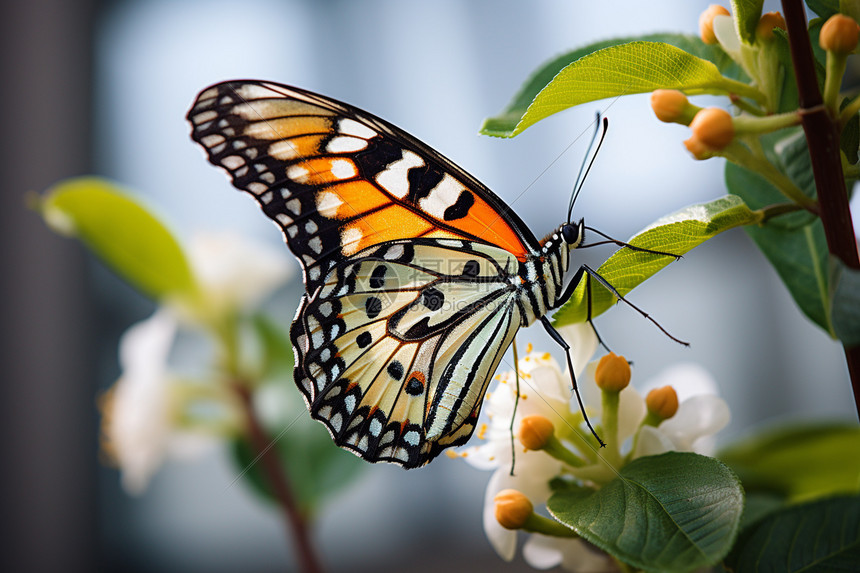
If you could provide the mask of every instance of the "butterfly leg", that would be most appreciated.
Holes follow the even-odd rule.
[[[559,299],[561,301],[567,301],[572,295],[585,273],[595,280],[616,297],[616,299],[628,305],[642,316],[651,322],[662,332],[672,340],[684,346],[691,346],[688,342],[679,339],[671,334],[658,322],[646,312],[627,299],[599,273],[587,265],[582,265],[576,272],[565,291]],[[588,321],[591,322],[591,302],[589,297],[588,304]],[[590,281],[586,285],[587,293],[590,293]]]
[[[579,391],[571,356],[571,348],[561,335],[552,325],[547,317],[543,316],[540,320],[546,330],[552,339],[564,349],[572,383],[572,387],[588,428],[597,440],[601,447],[605,447],[605,444],[598,435],[592,425],[587,415],[585,407]]]
[[[621,247],[627,248],[634,251],[670,257],[674,258],[676,261],[681,259],[682,255],[639,247],[614,238],[592,227],[586,226],[586,230],[597,234],[607,240],[578,246],[578,248],[587,248],[611,243]]]

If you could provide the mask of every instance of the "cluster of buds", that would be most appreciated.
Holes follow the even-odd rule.
[[[751,134],[757,135],[799,123],[800,117],[797,113],[781,114],[768,113],[763,118],[745,114],[734,117],[728,112],[719,108],[702,109],[690,103],[685,94],[676,90],[658,89],[652,93],[651,106],[659,121],[690,126],[691,136],[684,143],[689,152],[697,159],[705,159],[718,155],[725,155],[724,151],[738,135]],[[700,37],[705,44],[712,45],[720,44],[756,82],[764,93],[769,93],[770,76],[775,76],[773,66],[777,65],[774,38],[776,29],[786,30],[786,21],[780,13],[772,12],[762,15],[755,30],[755,39],[752,45],[734,45],[727,37],[726,27],[714,26],[717,18],[730,17],[730,12],[722,5],[710,5],[699,17]],[[845,67],[845,57],[857,48],[860,26],[853,18],[836,13],[821,27],[820,44],[828,53],[827,78],[825,85],[825,103],[837,113],[839,105],[838,89]],[[848,112],[857,113],[853,108],[842,112],[843,118]]]

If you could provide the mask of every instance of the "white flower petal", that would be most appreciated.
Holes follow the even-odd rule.
[[[546,536],[539,534],[532,534],[525,543],[522,550],[524,560],[532,567],[538,569],[549,569],[562,563],[563,555],[559,546],[560,538]],[[575,540],[567,539],[568,543]]]
[[[676,364],[665,369],[647,383],[643,388],[645,394],[652,389],[669,385],[673,387],[677,393],[679,402],[683,402],[693,396],[704,394],[719,394],[718,385],[709,372],[700,365],[696,363],[689,362]]]
[[[735,25],[734,20],[731,16],[723,15],[717,15],[713,21],[713,27],[715,35],[723,50],[727,52],[735,61],[739,61],[741,47],[740,40]]]
[[[509,530],[501,526],[495,517],[495,508],[494,497],[501,489],[505,489],[504,483],[505,470],[500,468],[492,476],[485,491],[483,518],[484,531],[492,547],[503,560],[510,561],[514,558],[516,551],[517,531]]]
[[[674,443],[659,430],[651,426],[645,426],[640,431],[637,443],[632,458],[637,458],[652,455],[658,455],[674,449]]]
[[[132,326],[122,336],[119,347],[122,374],[112,391],[105,418],[104,432],[122,473],[121,479],[123,486],[129,493],[138,494],[145,489],[151,477],[163,461],[169,437],[167,358],[176,332],[175,317],[161,309],[149,318]]]
[[[242,235],[230,233],[198,233],[190,239],[188,251],[190,263],[207,299],[208,311],[221,313],[233,310],[252,307],[258,304],[276,288],[285,283],[294,271],[285,250],[266,243],[253,241]]]
[[[619,401],[619,410],[618,417],[619,421],[618,432],[619,441],[622,442],[634,434],[647,413],[647,408],[644,398],[633,386],[629,386],[621,391]]]
[[[557,329],[561,336],[571,347],[571,356],[574,367],[576,373],[580,373],[596,351],[598,346],[598,340],[593,328],[587,323],[579,323],[560,327]]]
[[[665,421],[659,426],[659,430],[671,440],[679,451],[693,451],[693,444],[700,438],[713,435],[726,426],[730,420],[730,412],[727,403],[717,396],[707,395],[700,395],[688,399],[681,403],[675,416]]]

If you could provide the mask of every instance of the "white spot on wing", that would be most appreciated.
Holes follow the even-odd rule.
[[[338,179],[346,179],[354,177],[357,175],[357,170],[354,164],[350,161],[346,159],[337,159],[332,161],[331,166],[331,172],[334,177]]]
[[[384,259],[389,260],[394,260],[399,258],[403,256],[404,252],[404,248],[402,244],[398,244],[392,246],[387,249],[383,256]]]
[[[369,139],[376,136],[376,132],[367,126],[355,120],[348,118],[343,118],[338,124],[338,131],[346,135],[350,135],[365,139]]]
[[[421,167],[425,165],[423,159],[415,153],[404,149],[402,158],[390,164],[376,176],[377,183],[394,196],[400,199],[405,198],[409,190],[408,173],[408,169],[415,167]]]
[[[413,430],[405,433],[403,437],[405,442],[412,446],[417,446],[419,442],[419,433]]]
[[[224,157],[221,161],[222,165],[231,170],[235,170],[244,165],[246,161],[241,156],[235,155]]]
[[[326,151],[333,153],[344,153],[355,152],[366,148],[368,144],[366,140],[358,138],[346,136],[339,136],[330,140],[326,147]]]
[[[444,220],[444,213],[447,208],[455,204],[461,192],[465,189],[463,185],[456,180],[451,175],[446,173],[443,178],[430,192],[427,196],[419,201],[419,206],[429,214],[434,217],[440,220]]]
[[[321,192],[317,197],[317,211],[323,216],[327,218],[332,219],[336,217],[338,208],[343,204],[342,199],[336,193],[329,191]]]

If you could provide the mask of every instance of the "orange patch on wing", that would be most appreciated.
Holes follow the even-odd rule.
[[[514,254],[519,260],[524,261],[529,252],[516,233],[500,214],[476,194],[472,192],[474,199],[474,204],[469,208],[467,216],[458,220],[443,222],[447,225],[457,228],[482,240],[496,245]]]
[[[391,199],[372,184],[364,180],[360,180],[331,186],[318,192],[317,199],[317,209],[324,217],[340,220],[351,218],[390,203]]]
[[[323,116],[295,116],[289,117],[268,119],[250,122],[245,126],[244,135],[252,138],[273,140],[317,133],[329,133],[331,129],[331,118]]]
[[[324,135],[307,135],[304,136],[276,141],[270,144],[267,151],[269,155],[277,159],[287,161],[292,159],[306,157],[315,155],[319,153],[319,147]]]
[[[434,229],[434,225],[422,217],[399,205],[392,205],[372,214],[360,218],[343,228],[344,250],[345,254],[352,254],[370,246],[389,241],[423,235]],[[439,230],[433,232],[434,236],[452,238],[464,238],[457,235]]]
[[[324,184],[353,178],[358,175],[357,167],[351,159],[343,158],[320,157],[301,161],[287,167],[286,174],[293,181],[305,184]]]

